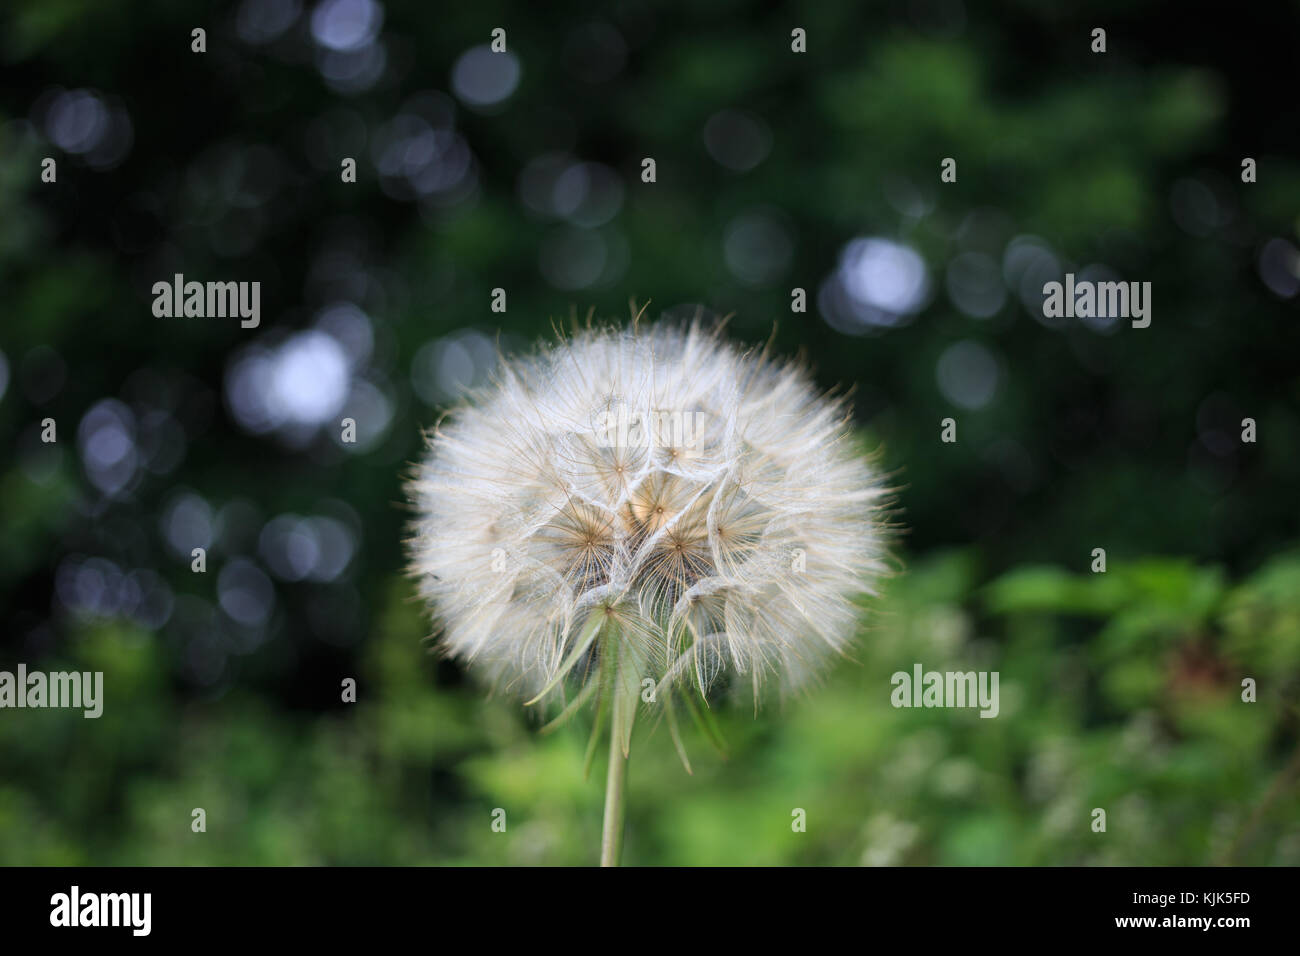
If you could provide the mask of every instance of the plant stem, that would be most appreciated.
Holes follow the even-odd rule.
[[[618,866],[624,828],[626,776],[631,735],[638,708],[638,670],[634,652],[612,624],[602,643],[602,680],[608,679],[605,690],[610,707],[610,738],[600,862],[602,866]]]
[[[624,820],[624,799],[627,759],[623,752],[619,736],[612,722],[610,733],[609,762],[607,776],[600,863],[602,867],[618,866]]]

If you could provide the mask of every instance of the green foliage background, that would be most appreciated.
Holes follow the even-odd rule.
[[[421,345],[469,327],[524,346],[573,314],[625,317],[632,296],[654,315],[699,303],[728,314],[733,337],[805,352],[823,385],[852,384],[861,428],[899,484],[901,572],[870,609],[856,653],[816,693],[753,713],[722,712],[726,758],[691,736],[692,775],[681,770],[663,729],[640,728],[631,761],[626,861],[641,864],[1300,864],[1300,553],[1296,302],[1262,283],[1257,264],[1264,243],[1300,233],[1300,170],[1290,89],[1269,71],[1293,60],[1296,6],[1236,8],[1232,34],[1159,3],[1112,3],[1067,13],[1033,4],[616,3],[601,14],[627,41],[624,69],[596,86],[575,78],[565,40],[592,15],[578,5],[383,3],[388,69],[370,89],[340,94],[313,67],[308,9],[278,43],[254,48],[236,35],[240,4],[15,0],[0,16],[0,345],[10,381],[0,396],[0,667],[104,670],[108,702],[97,722],[68,711],[0,711],[0,864],[586,864],[594,861],[600,823],[601,782],[582,778],[583,726],[541,736],[527,713],[426,653],[430,625],[402,571],[402,473],[438,412],[411,389],[410,366]],[[371,317],[393,416],[380,443],[351,454],[322,436],[299,448],[242,430],[221,399],[230,357],[253,336],[300,328],[342,288]],[[358,518],[360,546],[344,578],[330,584],[275,583],[276,610],[266,640],[246,650],[215,609],[214,579],[230,559],[257,556],[246,542],[218,539],[203,577],[163,547],[159,514],[176,489],[192,489],[216,506],[251,501],[263,518],[345,502]],[[366,157],[356,186],[339,184],[337,155],[365,156],[370,136],[417,90],[447,90],[453,63],[498,25],[506,28],[524,78],[501,111],[457,110],[456,128],[473,151],[479,187],[467,201],[434,208],[385,195]],[[1012,294],[992,318],[971,319],[945,294],[944,269],[961,252],[1000,253],[1014,235],[1042,236],[1066,263],[1102,262],[1155,288],[1149,330],[1047,329]],[[523,208],[516,181],[531,158],[553,149],[605,164],[623,177],[625,202],[601,238],[628,251],[622,274],[577,291],[552,288],[537,265],[558,227]],[[186,436],[180,465],[106,499],[87,481],[73,436],[87,407],[128,390],[141,369],[168,380]],[[822,321],[816,294],[848,240],[887,235],[924,257],[934,295],[910,322],[855,337]],[[157,573],[212,614],[206,631],[179,615],[159,630],[62,606],[54,580],[69,555],[100,555]],[[53,87],[97,89],[129,110],[135,141],[122,163],[96,170],[46,141],[37,106]],[[153,319],[148,289],[170,263],[194,277],[262,279],[264,325]],[[926,669],[1000,671],[1002,714],[891,708],[889,675],[921,661]],[[778,217],[794,240],[791,261],[773,281],[747,286],[729,271],[722,252],[727,223],[757,208]],[[976,341],[1000,362],[997,397],[977,412],[954,408],[936,384],[935,361],[957,341]],[[719,109],[747,109],[771,128],[771,154],[740,174],[711,160],[700,130]],[[69,371],[57,394],[31,398],[24,357],[53,348]],[[1204,229],[1179,226],[1170,190],[1192,180],[1211,198]],[[185,663],[196,639],[225,642],[220,679],[197,682]],[[312,611],[353,606],[346,635],[323,640]],[[319,256],[343,249],[350,264],[334,286],[312,278]],[[323,150],[309,123],[345,109],[353,119]],[[60,422],[60,451],[42,450],[34,437],[47,414]],[[258,191],[256,146],[275,156],[274,188]],[[40,158],[59,157],[58,187],[39,183]],[[938,421],[958,417],[959,443],[939,443]],[[1109,53],[1089,53],[1089,31],[1107,25]],[[809,289],[809,313],[789,313],[791,287]],[[188,52],[194,25],[208,26],[209,53]],[[943,156],[958,158],[959,183],[939,185]],[[1258,420],[1258,444],[1236,441],[1243,416]],[[808,30],[809,53],[789,53],[791,27]],[[658,183],[639,183],[641,157],[657,158]],[[340,680],[357,677],[359,702],[339,703]],[[1259,182],[1238,181],[1244,155],[1258,159]],[[488,311],[493,287],[509,290],[507,314]],[[915,195],[921,214],[901,214],[891,194]],[[1088,572],[1093,547],[1108,549],[1107,573]],[[190,832],[192,808],[207,810],[207,833]],[[1258,681],[1258,702],[1241,702],[1242,678]],[[989,236],[962,226],[992,210]],[[1107,832],[1090,830],[1092,808],[1107,809]],[[793,809],[807,811],[807,833],[791,832]],[[507,811],[507,833],[490,830],[493,809]]]

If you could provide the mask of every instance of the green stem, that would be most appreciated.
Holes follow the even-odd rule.
[[[637,658],[633,648],[611,622],[601,644],[603,693],[602,703],[608,699],[610,715],[610,738],[600,862],[602,866],[618,866],[624,826],[626,777],[631,735],[637,713],[639,691]]]
[[[611,722],[610,739],[600,863],[602,867],[618,866],[624,820],[624,799],[627,757],[623,752],[615,722]]]

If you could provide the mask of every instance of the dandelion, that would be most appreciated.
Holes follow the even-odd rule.
[[[768,349],[741,351],[703,325],[637,327],[625,330],[588,328],[522,359],[503,362],[493,381],[435,428],[409,488],[418,514],[409,546],[413,573],[441,625],[441,649],[531,705],[559,711],[549,729],[591,704],[596,714],[587,766],[606,727],[610,731],[602,865],[617,863],[627,756],[638,709],[659,711],[686,768],[690,769],[678,728],[677,707],[706,724],[709,702],[724,693],[752,695],[755,707],[769,684],[788,694],[806,688],[853,639],[861,598],[885,571],[880,513],[885,490],[852,436],[844,399],[821,395],[802,366],[775,358]]]

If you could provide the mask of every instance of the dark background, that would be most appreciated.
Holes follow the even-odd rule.
[[[1065,14],[1028,3],[769,4],[435,5],[357,0],[115,5],[17,1],[0,14],[0,443],[1,667],[103,669],[108,701],[98,722],[64,711],[0,711],[0,863],[590,862],[599,821],[599,784],[581,780],[582,730],[540,739],[522,707],[494,699],[420,645],[432,630],[402,572],[403,476],[438,413],[490,372],[496,349],[519,350],[573,317],[728,315],[732,337],[806,353],[824,386],[854,386],[855,415],[899,487],[902,565],[864,630],[860,654],[819,694],[760,715],[726,714],[727,761],[697,742],[694,776],[676,767],[663,733],[647,737],[632,765],[628,863],[1300,863],[1295,758],[1300,627],[1296,363],[1300,170],[1291,64],[1299,20],[1296,4],[1238,5],[1207,18],[1174,4],[1095,4]],[[888,675],[920,661],[928,668],[1001,670],[1002,716],[891,709]],[[1042,318],[1041,285],[1066,273],[1153,283],[1152,326]],[[153,317],[151,286],[179,271],[190,281],[260,280],[262,322]],[[506,29],[508,54],[485,51],[494,27]],[[958,443],[939,442],[940,419],[958,420]],[[194,546],[209,549],[206,575],[189,571]],[[357,419],[358,444],[339,441],[341,418]],[[356,705],[339,701],[343,677],[359,681]],[[789,832],[794,807],[809,811],[808,833]],[[341,158],[357,158],[357,183],[340,182]],[[957,159],[958,182],[940,183],[942,158]],[[808,31],[808,53],[790,52],[792,28]],[[1258,680],[1258,703],[1240,701],[1242,678]],[[57,160],[57,184],[39,181],[44,156]],[[507,835],[488,828],[495,807],[508,810]],[[1089,573],[1095,547],[1107,549],[1107,574]],[[1089,52],[1095,26],[1107,29],[1107,53]],[[808,312],[791,313],[792,288],[807,290]],[[206,808],[208,832],[190,831],[192,808]],[[1108,833],[1091,832],[1095,807],[1108,809]],[[202,26],[208,52],[191,53],[190,29]],[[1242,158],[1257,160],[1258,182],[1241,182]],[[57,420],[58,442],[39,441],[45,417]],[[1244,417],[1257,421],[1258,442],[1240,441]],[[506,313],[491,312],[492,289],[507,290]]]

